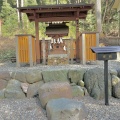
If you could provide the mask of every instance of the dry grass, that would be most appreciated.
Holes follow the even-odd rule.
[[[13,39],[6,38],[0,37],[0,51],[3,50],[11,50],[9,49],[15,50],[15,40]]]
[[[15,39],[12,39],[0,37],[0,62],[4,62],[9,60],[10,58],[11,57],[15,55]]]

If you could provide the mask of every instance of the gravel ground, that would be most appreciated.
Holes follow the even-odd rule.
[[[18,100],[12,99],[6,99],[0,100],[0,120],[47,120],[46,113],[42,108],[38,99],[39,98],[33,98],[29,99],[25,98],[27,99],[16,99]]]
[[[33,98],[29,99],[25,98],[27,99],[16,99],[18,100],[10,99],[6,99],[0,100],[0,120],[47,120],[45,109],[44,111],[41,106],[38,98]],[[88,118],[87,116],[86,120],[120,120],[120,100],[115,98],[112,98],[112,96],[109,100],[110,105],[109,106],[105,106],[104,104],[104,100],[95,100],[92,98],[88,96],[81,98],[73,98],[76,100],[82,101],[85,105],[87,107],[88,113]],[[98,62],[98,64],[94,64],[80,65],[79,64],[62,66],[51,66],[41,65],[37,65],[33,67],[30,67],[27,65],[24,67],[17,68],[15,63],[0,63],[0,71],[7,71],[5,70],[12,71],[26,71],[36,69],[42,70],[46,70],[65,69],[69,69],[84,68],[88,68],[88,69],[96,67],[102,67],[104,66],[103,62]],[[120,62],[118,61],[109,61],[109,68],[118,69],[120,65]]]
[[[33,98],[29,99],[24,99],[14,100],[8,99],[0,100],[0,120],[48,120],[46,116],[46,112],[42,109],[39,101],[38,98]],[[73,98],[78,101],[82,101],[85,105],[88,111],[88,117],[84,120],[120,120],[120,100],[111,97],[109,100],[109,106],[105,106],[104,104],[104,100],[95,100],[92,98],[88,96],[81,98]]]
[[[79,98],[74,98],[77,100],[82,101],[85,105],[88,111],[88,117],[84,120],[120,120],[120,100],[112,97],[110,98],[109,99],[109,106],[106,106],[105,103],[104,99],[102,100],[96,100],[88,96],[86,98],[85,96],[82,100]]]
[[[83,68],[88,68],[88,69],[96,67],[102,67],[103,69],[104,65],[104,62],[102,61],[98,61],[97,64],[95,62],[86,64],[87,65],[76,64],[72,64],[61,66],[63,65],[56,66],[52,66],[39,64],[35,66],[31,67],[28,66],[30,65],[24,64],[23,63],[22,67],[16,67],[16,63],[7,62],[5,63],[0,63],[0,71],[4,71],[2,70],[7,71],[5,70],[12,71],[28,71],[36,69],[41,70],[54,70],[58,69],[56,70],[63,69],[74,69],[78,68],[76,69]],[[118,68],[120,65],[120,61],[110,61],[108,62],[109,68],[109,69],[113,68],[118,69]]]

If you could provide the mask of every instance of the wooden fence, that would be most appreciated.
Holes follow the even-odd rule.
[[[79,60],[82,64],[86,64],[87,61],[95,61],[96,59],[96,55],[93,53],[92,52],[90,48],[93,47],[99,46],[99,34],[97,33],[90,32],[88,33],[82,33],[80,36],[78,41],[72,38],[68,39],[63,39],[63,40],[65,44],[66,49],[68,58],[70,61],[69,63],[73,63],[73,60],[76,60],[76,53]],[[34,62],[36,65],[36,53],[35,40],[34,36],[30,35],[16,35],[16,52],[17,66],[20,66],[20,63],[30,63],[30,66],[33,66]],[[39,44],[41,49],[40,50],[41,62],[42,60],[43,64],[46,64],[47,58],[48,60],[48,56],[50,53],[50,44],[51,40],[47,40],[43,39],[44,40],[40,40]],[[78,48],[76,50],[76,44]]]
[[[21,62],[22,63],[30,63],[30,66],[33,66],[34,62],[36,65],[36,57],[35,42],[35,37],[31,35],[16,35],[16,53],[17,65],[19,68]]]

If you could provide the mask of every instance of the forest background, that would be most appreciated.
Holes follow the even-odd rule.
[[[35,31],[34,22],[30,22],[25,14],[22,14],[22,23],[19,21],[17,8],[17,2],[19,6],[24,6],[37,5],[41,5],[60,4],[65,4],[69,3],[69,0],[4,0],[0,0],[0,19],[2,22],[0,33],[0,61],[3,61],[7,59],[11,56],[15,56],[15,45],[14,38],[16,34],[30,34],[35,35]],[[102,12],[101,11],[102,19],[102,32],[101,37],[104,36],[118,36],[119,22],[119,17],[118,13],[116,9],[112,9],[112,7],[114,0],[101,0]],[[87,16],[86,20],[79,20],[79,30],[80,32],[87,31],[89,32],[96,31],[96,25],[95,6],[93,9],[89,11]],[[74,39],[76,34],[75,35],[76,27],[75,22],[71,22],[67,24],[69,27],[69,33],[68,38],[70,38],[72,36]],[[40,39],[44,37],[48,37],[45,34],[45,29],[47,25],[44,23],[39,23],[39,27]],[[82,0],[82,2],[95,4],[96,2],[96,0]],[[75,0],[71,0],[72,3],[74,3],[77,1]]]

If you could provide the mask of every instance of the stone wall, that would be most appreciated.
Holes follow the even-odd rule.
[[[60,85],[59,82],[68,82],[71,88],[71,91],[72,97],[82,97],[89,94],[92,97],[96,99],[103,99],[104,97],[104,73],[103,75],[104,70],[100,68],[87,69],[79,68],[81,69],[67,70],[46,70],[48,71],[33,70],[27,71],[29,72],[23,71],[12,72],[4,71],[0,72],[0,97],[1,99],[6,98],[25,98],[25,97],[29,98],[34,97],[39,94],[38,93],[38,92],[42,87],[44,85],[47,83],[52,82],[57,82],[58,86]],[[118,98],[119,98],[120,94],[118,90],[120,89],[119,87],[120,81],[118,76],[116,75],[119,75],[119,71],[114,70],[110,70],[109,73],[109,93],[110,97],[112,95]],[[51,86],[53,85],[49,84],[47,85],[51,85]]]

